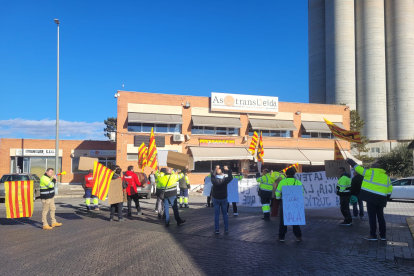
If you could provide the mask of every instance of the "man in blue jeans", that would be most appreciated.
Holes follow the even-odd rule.
[[[228,226],[227,203],[228,205],[227,196],[228,198],[227,190],[227,186],[233,179],[231,170],[228,170],[226,178],[222,170],[218,168],[213,173],[211,179],[213,190],[212,194],[215,213],[215,233],[219,235],[219,226],[220,208],[222,213],[225,227],[225,233],[228,234]]]

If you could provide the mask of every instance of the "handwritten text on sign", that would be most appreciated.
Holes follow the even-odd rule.
[[[326,177],[325,171],[320,172],[304,173],[296,173],[295,178],[301,181],[305,192],[305,198],[304,202],[306,208],[322,208],[339,206],[339,198],[336,194],[336,187],[338,179],[335,176],[334,178]]]
[[[293,186],[283,186],[282,189],[283,214],[284,218],[284,225],[306,225],[305,219],[303,191],[302,186],[298,185]]]

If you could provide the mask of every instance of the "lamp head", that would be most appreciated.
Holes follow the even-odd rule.
[[[60,23],[58,19],[54,19],[54,22],[59,25]]]

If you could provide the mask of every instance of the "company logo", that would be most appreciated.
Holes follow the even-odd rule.
[[[261,96],[251,95],[247,95],[231,94],[212,92],[211,95],[211,110],[214,111],[240,112],[255,113],[269,113],[276,114],[278,111],[278,97]]]
[[[234,102],[235,102],[233,97],[231,96],[226,96],[224,99],[224,103],[225,105],[230,107],[234,106]]]

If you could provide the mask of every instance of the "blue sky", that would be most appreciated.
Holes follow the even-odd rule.
[[[37,138],[54,138],[54,130],[56,103],[56,25],[52,19],[58,18],[60,23],[60,115],[63,139],[103,139],[103,120],[111,116],[116,116],[116,101],[113,96],[125,84],[125,90],[188,95],[209,96],[211,91],[233,93],[278,96],[280,101],[295,102],[308,102],[307,0],[282,1],[278,0],[244,1],[180,1],[40,1],[2,1],[0,12],[0,86],[1,95],[0,137]]]

